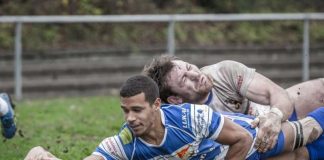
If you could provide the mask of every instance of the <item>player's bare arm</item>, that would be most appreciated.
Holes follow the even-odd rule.
[[[270,112],[264,115],[258,117],[254,123],[254,128],[258,123],[260,130],[256,139],[255,147],[260,151],[264,152],[274,147],[275,143],[277,140],[278,134],[280,130],[281,122],[286,121],[293,111],[293,104],[290,100],[289,96],[285,90],[273,82],[269,79],[258,73],[256,73],[248,89],[247,94],[247,98],[255,102],[271,106]],[[261,143],[266,144],[261,146]]]
[[[220,134],[217,139],[217,142],[224,144],[229,145],[229,149],[225,158],[226,159],[236,160],[237,159],[245,159],[250,149],[251,148],[246,146],[251,146],[253,142],[252,138],[246,130],[242,127],[236,124],[230,120],[226,118],[224,118],[224,126],[220,133]]]
[[[293,111],[293,104],[288,95],[287,91],[286,91],[282,88],[264,76],[256,72],[254,77],[247,91],[247,95],[246,95],[248,99],[253,101],[254,102],[266,105],[270,105],[273,108],[278,108],[283,114],[282,121],[284,121],[288,119]]]
[[[104,160],[104,158],[100,156],[95,155],[91,155],[83,159],[86,160]]]

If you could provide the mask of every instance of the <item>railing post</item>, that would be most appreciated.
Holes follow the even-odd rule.
[[[170,20],[169,22],[168,29],[168,40],[167,44],[168,54],[172,55],[172,57],[175,53],[175,45],[174,28],[175,21],[174,20]]]
[[[303,75],[302,80],[305,81],[309,80],[309,19],[307,18],[304,19],[303,37]]]
[[[22,55],[22,49],[21,38],[22,24],[21,22],[17,22],[16,24],[15,33],[15,96],[16,100],[21,100],[22,98]]]

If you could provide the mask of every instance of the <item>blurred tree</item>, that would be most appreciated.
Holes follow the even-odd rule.
[[[0,15],[108,15],[131,14],[171,14],[194,13],[260,13],[283,12],[324,12],[324,0],[301,0],[297,1],[293,0],[234,0],[146,0],[0,0]],[[144,24],[95,24],[23,24],[24,40],[24,48],[31,49],[56,46],[62,48],[74,44],[78,46],[101,44],[107,46],[131,46],[139,43],[145,45],[150,45],[154,43],[165,43],[166,23]],[[291,42],[297,42],[301,40],[301,36],[302,28],[301,23],[296,22],[282,23],[268,22],[270,23],[221,23],[215,24],[207,23],[193,23],[189,25],[179,23],[176,27],[176,36],[179,43],[185,44],[197,44],[201,45],[215,43],[240,43],[244,42],[251,43],[267,43],[284,42],[283,38],[287,39]],[[10,48],[13,44],[13,34],[14,30],[13,25],[0,25],[0,48]],[[313,28],[320,34],[311,33],[311,41],[324,40],[323,30],[320,24],[316,22]],[[276,34],[280,35],[286,33],[290,36],[272,36]]]

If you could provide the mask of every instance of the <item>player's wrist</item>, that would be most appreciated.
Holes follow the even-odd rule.
[[[283,118],[284,116],[281,110],[277,109],[279,108],[272,107],[270,110],[270,114],[271,112],[272,114],[277,116],[278,118],[279,119],[281,120],[279,121],[283,121]]]

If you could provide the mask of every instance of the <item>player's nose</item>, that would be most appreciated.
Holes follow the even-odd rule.
[[[126,120],[128,122],[134,122],[136,120],[136,116],[134,114],[130,113],[128,115],[127,113]]]
[[[187,77],[192,80],[198,80],[200,76],[200,74],[198,72],[194,71],[187,71],[186,74]]]

